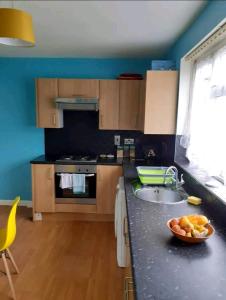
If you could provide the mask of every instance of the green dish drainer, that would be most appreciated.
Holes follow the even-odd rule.
[[[140,180],[143,185],[171,185],[175,183],[175,172],[172,170],[168,170],[170,171],[166,174],[168,167],[158,167],[142,166],[138,166],[140,167],[136,167],[138,175]]]

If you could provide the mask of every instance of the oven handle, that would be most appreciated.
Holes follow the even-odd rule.
[[[86,177],[92,177],[96,175],[93,173],[91,174],[85,174],[85,178]],[[61,176],[62,173],[65,173],[63,172],[61,173],[57,173],[57,176]],[[70,173],[73,174],[83,174],[85,173]],[[69,172],[64,172],[66,173],[67,173]]]

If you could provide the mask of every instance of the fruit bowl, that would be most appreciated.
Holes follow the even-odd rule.
[[[180,218],[173,218],[168,220],[166,224],[167,226],[174,236],[175,236],[179,239],[185,242],[190,243],[200,243],[205,241],[212,235],[213,235],[215,231],[213,227],[210,223],[205,224],[205,226],[204,226],[208,231],[207,235],[205,236],[200,237],[188,236],[181,234],[172,229],[171,224],[172,221],[175,220],[179,221],[182,218],[178,217]]]

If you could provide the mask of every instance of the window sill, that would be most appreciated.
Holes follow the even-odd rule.
[[[201,185],[208,191],[216,197],[222,202],[226,205],[226,186],[221,183],[216,179],[207,175],[205,171],[198,169],[197,167],[193,167],[188,164],[183,163],[176,161],[174,162],[183,170],[187,173],[196,181]],[[211,187],[206,185],[207,181],[208,183],[210,181],[214,183],[215,185],[216,183],[216,187]]]

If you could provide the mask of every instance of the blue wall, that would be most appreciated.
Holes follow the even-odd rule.
[[[177,66],[179,66],[180,59],[194,46],[206,35],[221,21],[226,17],[226,1],[218,1],[212,0],[214,1],[210,1],[206,7],[198,17],[182,36],[181,36],[170,50],[167,55],[167,57],[173,59],[177,61]]]
[[[31,199],[31,184],[29,160],[39,155],[44,153],[44,131],[35,127],[35,91],[34,78],[39,77],[65,77],[96,78],[115,78],[119,73],[126,72],[132,72],[143,73],[149,68],[151,59],[61,59],[37,58],[0,58],[0,142],[0,199],[11,199],[17,194],[21,195],[24,200]],[[181,57],[188,51],[226,16],[226,1],[211,1],[192,25],[175,44],[166,57],[174,59],[179,63]]]
[[[151,59],[76,59],[32,58],[0,58],[0,159],[0,199],[11,199],[18,194],[25,200],[31,199],[31,178],[29,161],[39,155],[44,154],[44,130],[35,127],[35,84],[34,79],[38,77],[68,77],[91,78],[116,78],[120,73],[129,72],[144,73],[149,67]]]

